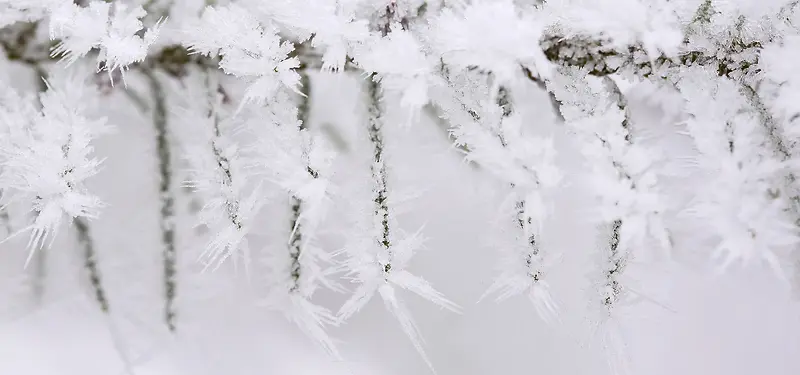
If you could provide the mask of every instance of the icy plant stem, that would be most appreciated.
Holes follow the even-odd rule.
[[[382,94],[380,86],[374,74],[368,82],[369,108],[369,124],[368,133],[374,148],[373,161],[371,168],[376,185],[375,201],[375,213],[380,221],[381,232],[379,242],[389,253],[387,262],[384,266],[384,272],[388,273],[391,269],[391,262],[389,216],[387,197],[387,172],[383,158],[384,142],[382,131],[383,123],[382,119],[383,109],[381,105]],[[386,6],[385,21],[380,27],[380,32],[384,37],[389,34],[391,23],[395,15],[396,4],[393,2]]]
[[[376,184],[376,191],[374,199],[375,205],[375,213],[379,219],[381,228],[380,237],[378,241],[384,248],[388,250],[391,244],[390,239],[389,216],[387,197],[387,172],[383,158],[384,142],[382,131],[382,125],[381,113],[382,115],[380,86],[376,81],[370,80],[368,86],[368,94],[370,99],[369,108],[369,127],[368,129],[370,140],[373,145],[373,162],[371,167],[373,176]],[[391,268],[391,264],[387,263],[384,267],[387,273]]]
[[[211,120],[213,125],[213,135],[211,141],[211,149],[216,165],[216,169],[221,172],[222,181],[219,183],[227,189],[233,188],[233,174],[230,167],[231,163],[219,143],[222,136],[222,131],[220,127],[221,120],[218,111],[218,102],[217,95],[220,89],[219,83],[213,78],[216,71],[206,70],[206,84],[208,92],[208,116]],[[224,206],[227,218],[237,231],[242,231],[244,226],[240,212],[240,202],[235,199],[226,198]],[[210,263],[221,263],[233,250],[230,243],[221,248],[219,252],[213,252],[209,254],[210,258]]]
[[[175,331],[175,315],[176,271],[176,256],[174,218],[174,197],[170,187],[172,178],[171,155],[168,138],[166,100],[163,88],[152,69],[142,69],[149,82],[154,103],[152,116],[156,132],[156,142],[160,182],[159,187],[159,194],[161,206],[160,212],[161,236],[164,247],[163,252],[163,271],[165,294],[164,315],[165,321],[170,331]]]
[[[612,265],[606,272],[606,289],[607,293],[612,293],[606,295],[603,301],[607,309],[611,309],[620,297],[622,290],[619,278],[627,261],[627,254],[619,250],[620,238],[620,230],[623,224],[621,218],[613,221],[612,225],[611,236],[609,242],[609,258]],[[624,119],[621,125],[626,130],[625,137],[625,141],[629,146],[632,142],[632,138],[630,124],[630,114],[627,107],[627,103],[622,92],[614,81],[608,77],[604,77],[604,82],[609,91],[616,95],[617,107],[625,113]],[[612,165],[616,168],[621,178],[631,181],[634,188],[636,186],[631,177],[621,164],[613,160]]]
[[[84,265],[88,273],[90,283],[95,295],[95,299],[103,312],[109,313],[109,303],[103,288],[101,276],[97,264],[94,246],[90,233],[90,229],[87,221],[83,218],[77,218],[73,221],[77,233],[79,245],[83,247],[84,253]]]
[[[757,111],[761,122],[767,129],[768,138],[771,142],[775,152],[782,161],[790,160],[792,155],[787,145],[776,121],[770,114],[768,110],[756,91],[750,85],[742,84],[741,91],[750,103],[753,108]],[[795,217],[796,225],[800,226],[800,196],[796,187],[797,179],[796,174],[789,172],[786,177],[786,182],[789,189],[789,197],[791,204],[792,212]]]
[[[214,156],[218,167],[224,174],[224,180],[223,185],[232,186],[232,174],[229,167],[230,162],[226,156],[224,156],[223,152],[215,140],[212,143],[212,152]],[[239,216],[236,202],[229,202],[226,206],[228,218],[237,229],[242,230],[243,225]],[[219,127],[219,119],[216,114],[213,114],[214,128],[216,138],[220,138],[221,134]]]
[[[606,289],[608,292],[603,301],[604,305],[610,310],[614,305],[621,293],[621,285],[619,281],[619,276],[624,269],[625,261],[625,257],[621,255],[619,249],[621,220],[615,220],[612,225],[609,243],[609,256],[612,266],[606,272]]]
[[[292,286],[290,289],[291,292],[295,292],[299,289],[299,285],[301,273],[300,257],[302,250],[302,234],[301,225],[299,221],[302,203],[303,202],[295,197],[291,197],[291,231],[289,244],[290,262],[291,260],[290,270],[290,274],[292,281]]]
[[[96,253],[93,240],[91,236],[89,224],[85,218],[79,217],[74,219],[74,226],[77,236],[78,245],[83,248],[84,260],[84,265],[88,274],[91,287],[94,292],[95,298],[100,308],[104,313],[108,313],[110,306],[103,287],[101,275],[97,264]],[[46,73],[37,63],[34,68],[39,79],[39,86],[40,91],[46,90],[47,86],[45,81]]]
[[[303,230],[300,220],[303,203],[301,199],[294,196],[291,199],[291,224],[290,228],[291,232],[289,244],[290,260],[291,258],[290,274],[292,281],[291,293],[299,290],[300,286],[301,269],[300,258],[302,252]],[[298,70],[301,78],[301,94],[298,106],[298,115],[300,122],[300,131],[307,130],[308,122],[310,115],[310,78],[305,70]],[[307,166],[307,170],[312,177],[318,176],[318,173],[309,166]]]
[[[509,90],[501,86],[498,91],[497,101],[503,112],[502,113],[504,118],[512,115],[514,110]],[[519,200],[514,204],[517,211],[517,227],[524,233],[527,226],[532,224],[532,218],[525,212],[525,200]],[[526,264],[529,268],[535,260],[539,257],[540,250],[536,240],[535,234],[531,233],[527,239],[531,251],[526,258]],[[536,282],[540,281],[541,274],[541,270],[534,271],[530,275]],[[499,137],[503,147],[508,147],[501,129],[497,137]],[[512,182],[511,189],[515,187]]]

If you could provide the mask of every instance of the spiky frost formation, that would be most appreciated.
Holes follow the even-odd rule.
[[[104,119],[91,117],[90,106],[93,99],[84,81],[75,74],[66,74],[52,78],[47,90],[39,95],[42,108],[39,112],[31,104],[22,102],[23,98],[12,94],[7,97],[9,105],[0,118],[3,123],[4,135],[1,149],[3,166],[0,178],[11,200],[29,200],[35,215],[33,223],[8,237],[31,230],[32,234],[29,242],[30,260],[34,250],[54,240],[55,234],[64,218],[96,218],[104,204],[86,189],[85,180],[96,174],[102,161],[94,155],[93,139],[109,130]]]
[[[339,318],[343,320],[352,316],[367,304],[376,293],[380,295],[386,307],[400,323],[403,330],[430,368],[434,369],[424,350],[421,335],[405,304],[397,296],[396,287],[408,290],[442,307],[455,312],[459,311],[458,306],[448,300],[425,280],[410,273],[406,268],[415,252],[421,249],[424,243],[421,233],[405,234],[398,230],[391,205],[392,201],[385,154],[386,150],[383,130],[385,119],[380,84],[372,79],[368,84],[367,97],[369,101],[368,113],[369,119],[368,132],[373,150],[371,169],[373,178],[372,185],[373,208],[371,225],[367,226],[365,236],[352,240],[345,249],[348,259],[344,265],[353,281],[359,284],[351,298],[346,301],[339,311]]]
[[[147,14],[141,6],[134,7],[118,1],[110,2],[90,2],[85,8],[69,1],[65,1],[51,8],[49,13],[50,39],[60,40],[52,52],[53,57],[62,57],[69,65],[85,56],[93,49],[100,51],[97,57],[98,67],[102,66],[110,73],[117,69],[124,69],[132,64],[140,62],[146,58],[148,49],[158,37],[160,29],[160,23],[138,35],[144,28],[141,19]]]
[[[216,269],[229,257],[237,253],[247,254],[249,249],[246,237],[251,230],[253,220],[264,203],[264,192],[260,178],[249,165],[253,163],[253,156],[247,152],[247,144],[242,145],[241,134],[246,131],[244,119],[233,115],[223,102],[221,86],[213,73],[206,70],[202,75],[204,84],[200,87],[189,87],[189,91],[199,93],[190,97],[180,117],[190,131],[185,132],[188,139],[184,144],[185,155],[190,167],[188,180],[183,184],[193,189],[203,197],[205,202],[199,213],[199,225],[204,225],[211,230],[212,235],[201,257],[207,268]]]
[[[685,69],[678,87],[686,100],[686,109],[691,115],[686,124],[699,153],[696,160],[697,167],[705,174],[707,181],[697,195],[687,214],[706,220],[713,230],[710,235],[716,244],[713,254],[721,260],[720,266],[724,268],[734,262],[765,262],[781,274],[781,268],[777,255],[798,244],[798,229],[789,213],[791,192],[783,192],[784,180],[788,166],[769,147],[768,131],[761,122],[757,109],[750,106],[737,84],[726,80],[717,80],[707,72],[696,69]]]

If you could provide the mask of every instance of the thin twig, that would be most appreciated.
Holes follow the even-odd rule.
[[[177,255],[175,241],[174,214],[174,196],[171,189],[172,181],[172,175],[171,154],[168,137],[166,99],[164,90],[161,83],[152,68],[143,68],[142,71],[149,82],[154,103],[152,115],[156,133],[156,143],[160,181],[159,186],[159,194],[161,205],[160,214],[161,236],[164,247],[163,252],[163,272],[165,292],[164,319],[170,331],[175,331],[175,315],[176,269]]]
[[[291,207],[289,252],[291,261],[290,270],[290,275],[292,279],[292,285],[289,292],[297,292],[301,287],[300,283],[301,277],[301,264],[300,260],[303,250],[303,242],[304,236],[302,224],[300,220],[303,207],[303,201],[296,196],[291,196]],[[310,116],[310,99],[311,95],[310,78],[306,72],[301,70],[299,73],[301,77],[300,87],[301,91],[298,107],[299,131],[302,132],[307,129]],[[312,178],[316,178],[319,174],[308,164],[306,168]]]
[[[95,294],[95,298],[99,305],[101,310],[105,313],[109,313],[109,303],[104,290],[99,269],[97,265],[96,253],[90,233],[90,229],[87,221],[83,218],[78,218],[74,219],[74,223],[78,238],[78,243],[83,246],[84,252],[84,265],[88,271],[90,283]]]
[[[376,185],[374,201],[375,203],[375,214],[379,217],[381,225],[381,233],[378,241],[382,247],[388,250],[391,246],[390,236],[388,199],[387,195],[388,191],[387,186],[387,173],[384,158],[384,141],[382,131],[383,124],[380,85],[376,80],[372,79],[368,82],[368,94],[370,99],[369,106],[369,122],[368,133],[373,146],[373,156],[372,171]],[[391,268],[391,264],[387,263],[384,267],[387,273]]]

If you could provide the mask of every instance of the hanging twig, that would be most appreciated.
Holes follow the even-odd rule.
[[[382,118],[381,96],[379,83],[372,78],[368,84],[368,93],[370,100],[369,106],[370,120],[368,131],[371,142],[373,146],[373,162],[371,167],[376,186],[374,199],[375,205],[375,213],[379,218],[381,225],[381,234],[378,241],[384,249],[389,250],[391,245],[390,239],[389,216],[389,212],[387,199],[387,173],[383,155],[384,149],[384,143],[382,131],[382,127],[383,123]],[[391,263],[387,262],[384,266],[385,272],[391,271]],[[391,255],[387,258],[391,259]]]
[[[109,303],[102,285],[101,276],[97,264],[96,254],[87,221],[83,218],[75,218],[74,223],[78,238],[78,243],[84,248],[84,265],[88,272],[91,285],[95,295],[95,298],[103,312],[109,313]]]
[[[175,243],[174,214],[174,196],[171,190],[172,173],[171,154],[168,137],[166,99],[164,90],[153,68],[148,67],[141,69],[149,83],[153,100],[153,122],[156,132],[156,142],[159,176],[159,196],[161,205],[160,214],[161,236],[164,247],[163,252],[163,271],[165,296],[164,313],[165,321],[170,331],[175,331],[175,307],[177,255]]]
[[[291,203],[290,236],[289,247],[290,259],[291,263],[290,268],[290,275],[292,279],[292,285],[289,292],[294,292],[300,290],[301,268],[300,258],[302,253],[303,241],[303,228],[300,220],[303,207],[303,201],[296,196],[291,196]],[[301,77],[300,84],[301,93],[298,106],[298,118],[300,122],[299,129],[302,132],[308,129],[308,123],[310,115],[310,98],[311,92],[309,75],[303,70],[297,70]],[[311,177],[318,178],[318,172],[314,170],[308,165],[307,170]]]

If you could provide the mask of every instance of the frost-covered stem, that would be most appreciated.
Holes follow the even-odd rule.
[[[616,83],[612,78],[607,76],[602,78],[607,89],[614,94],[617,106],[624,114],[624,118],[621,125],[625,130],[625,140],[627,144],[632,144],[632,135],[630,123],[630,114],[626,99]],[[630,179],[630,178],[626,173],[626,178]]]
[[[535,271],[531,270],[539,255],[540,251],[539,246],[536,241],[536,233],[530,233],[526,241],[530,248],[530,252],[526,256],[525,260],[527,268],[529,270],[529,275],[537,283],[541,277],[541,269],[537,266]],[[502,109],[502,117],[507,118],[513,114],[514,109],[509,90],[505,87],[501,86],[498,91],[497,103]],[[517,219],[517,226],[523,233],[527,233],[527,229],[532,223],[532,218],[526,214],[525,203],[524,199],[518,199],[515,204]],[[498,136],[503,147],[507,147],[507,143],[501,129]],[[516,187],[512,182],[511,189]]]
[[[384,161],[384,141],[382,131],[383,124],[380,85],[374,79],[369,81],[368,85],[369,105],[369,125],[368,129],[370,140],[373,146],[373,162],[371,168],[374,180],[376,186],[374,198],[375,208],[375,214],[380,223],[380,235],[377,242],[387,251],[391,248],[389,218],[389,211],[387,199],[387,173]],[[384,266],[384,272],[388,273],[391,269],[391,263],[387,262]],[[388,258],[391,259],[391,253]]]
[[[609,259],[611,263],[610,269],[606,270],[606,296],[603,301],[605,306],[610,310],[613,306],[619,299],[622,289],[619,279],[627,261],[627,254],[619,249],[620,241],[620,230],[623,224],[621,218],[613,221],[612,225],[611,236],[609,240]],[[625,134],[624,139],[629,147],[632,143],[630,121],[630,113],[624,95],[621,91],[616,83],[609,77],[603,77],[606,88],[616,96],[615,100],[619,109],[624,112],[624,118],[621,125],[625,130]],[[618,161],[612,161],[613,165],[619,174],[621,178],[630,181],[631,188],[635,189],[636,185],[631,176]],[[602,140],[604,144],[608,141]]]
[[[781,159],[788,160],[791,156],[789,149],[785,143],[780,131],[779,126],[770,113],[754,88],[746,84],[740,84],[740,90],[741,92],[758,114],[760,121],[767,131],[768,137],[772,144],[775,151]]]
[[[751,105],[758,113],[760,121],[767,130],[767,137],[771,142],[773,148],[778,157],[783,161],[791,160],[792,154],[786,143],[785,139],[777,122],[773,117],[755,89],[749,85],[741,83],[740,88],[741,92]],[[794,223],[796,227],[800,228],[800,191],[797,186],[798,183],[796,174],[790,171],[786,174],[785,183],[787,188],[789,203],[789,211],[794,219]],[[795,270],[800,269],[800,257],[795,257]],[[792,4],[796,5],[797,1]]]
[[[746,84],[741,84],[740,89],[744,96],[755,110],[758,114],[760,122],[764,125],[767,131],[768,138],[771,142],[775,152],[782,161],[786,161],[792,158],[791,152],[782,134],[778,124],[772,116],[754,88]],[[800,195],[796,187],[797,181],[797,176],[790,171],[785,178],[789,189],[789,198],[796,225],[800,226]]]
[[[290,275],[292,279],[292,286],[289,292],[294,292],[300,289],[301,271],[301,264],[300,259],[302,252],[303,230],[302,224],[300,220],[303,204],[302,200],[295,196],[291,196],[291,218],[290,225],[291,235],[289,243],[290,263]],[[308,125],[308,120],[310,116],[310,78],[305,70],[297,70],[301,78],[300,84],[301,93],[298,105],[298,118],[300,121],[300,132],[306,130]],[[307,166],[308,173],[314,178],[318,178],[318,173],[309,166]]]
[[[530,270],[533,266],[540,253],[539,245],[536,241],[536,235],[532,232],[527,239],[527,243],[530,248],[530,252],[525,257],[526,267]],[[532,221],[530,216],[526,215],[525,206],[525,200],[517,200],[515,207],[517,211],[517,222],[518,228],[524,232],[527,225],[531,225]],[[537,267],[535,271],[530,271],[528,275],[530,277],[536,282],[540,281],[542,276],[542,271]]]
[[[96,253],[93,240],[90,233],[90,227],[88,221],[82,217],[78,217],[74,219],[74,226],[77,236],[78,245],[83,248],[84,261],[84,265],[88,274],[91,287],[94,292],[95,298],[100,308],[104,313],[108,313],[110,307],[102,282],[101,274],[97,264]],[[47,90],[47,85],[45,81],[46,73],[39,64],[34,64],[33,67],[39,77],[40,92]],[[67,144],[62,147],[65,159],[69,151],[70,145]],[[44,253],[39,255],[41,264],[37,266],[44,268]]]
[[[289,244],[290,266],[290,276],[292,280],[292,285],[289,292],[294,292],[300,289],[300,282],[301,270],[300,257],[302,250],[302,237],[301,226],[299,220],[301,211],[302,201],[294,196],[291,199],[291,215],[290,228],[291,232]]]
[[[95,297],[102,311],[108,314],[109,310],[109,303],[103,288],[101,276],[98,268],[94,246],[90,233],[90,229],[87,221],[83,218],[75,218],[74,223],[78,238],[78,243],[83,247],[84,253],[84,265],[88,272],[89,280],[94,291]]]
[[[221,148],[218,141],[222,135],[220,127],[220,118],[216,110],[217,102],[216,96],[220,87],[211,78],[215,71],[207,70],[207,84],[209,92],[209,117],[211,117],[213,125],[213,138],[211,144],[212,152],[214,156],[217,168],[222,172],[223,176],[222,185],[228,187],[233,186],[233,176],[230,167],[230,161]],[[229,220],[240,232],[243,228],[242,220],[239,214],[239,203],[235,201],[226,201],[225,209]]]
[[[149,68],[141,69],[149,83],[154,104],[152,116],[156,132],[156,143],[160,184],[159,185],[159,194],[161,206],[160,213],[161,236],[164,247],[163,252],[163,272],[165,292],[164,319],[170,331],[175,331],[175,312],[176,276],[176,255],[174,220],[174,198],[171,188],[172,173],[171,154],[168,138],[166,98],[164,90],[153,69]]]
[[[611,234],[609,241],[609,251],[610,267],[605,272],[606,282],[605,287],[606,295],[603,301],[604,305],[609,309],[613,308],[620,296],[622,291],[622,287],[619,278],[625,267],[626,261],[626,257],[621,252],[619,248],[620,240],[620,231],[622,224],[622,220],[615,220],[612,225]]]
[[[602,254],[607,261],[604,268],[603,303],[609,313],[619,299],[622,291],[622,286],[619,280],[629,256],[627,249],[620,248],[621,243],[621,230],[624,223],[624,215],[613,220],[611,224],[611,232],[606,249],[608,253]],[[632,138],[630,114],[626,99],[614,80],[608,76],[603,76],[602,80],[606,90],[612,95],[612,100],[624,115],[621,125],[624,130],[624,142],[612,142],[608,135],[614,136],[614,134],[591,133],[591,136],[596,137],[611,156],[610,162],[616,173],[616,177],[627,182],[633,191],[637,188],[636,182],[621,162],[613,157],[614,154],[624,154],[624,149],[632,146],[633,142]],[[616,144],[623,149],[617,150],[611,149]]]
[[[716,70],[718,76],[733,77],[735,72],[745,75],[757,70],[757,56],[755,61],[740,61],[732,57],[739,53],[752,48],[760,49],[762,45],[758,42],[744,43],[736,40],[729,46],[725,46],[726,53],[722,54],[708,55],[700,51],[684,51],[674,58],[663,56],[650,59],[642,45],[634,44],[627,47],[627,51],[621,51],[607,45],[606,41],[582,36],[567,38],[561,35],[547,35],[539,42],[547,59],[561,66],[572,66],[586,69],[590,75],[602,77],[625,71],[629,71],[643,78],[661,77],[664,72],[683,66],[700,66],[709,67]],[[613,59],[614,64],[608,63]]]
[[[0,44],[8,59],[22,63],[30,67],[33,71],[38,91],[43,92],[48,89],[45,79],[48,74],[42,65],[50,59],[46,46],[36,45],[30,42],[34,40],[39,23],[33,22],[20,25],[15,33],[10,34],[11,38],[0,38]],[[76,218],[74,227],[76,231],[79,247],[83,247],[85,260],[84,264],[89,274],[90,282],[102,311],[107,312],[109,308],[108,302],[103,289],[100,276],[95,257],[94,244],[89,229],[89,224],[82,218]],[[44,293],[44,282],[46,270],[47,249],[43,248],[36,252],[33,292],[37,299],[41,299]],[[2,220],[8,224],[10,219],[6,211],[2,211]]]
[[[26,24],[15,40],[15,44],[2,43],[8,58],[18,60],[28,66],[33,70],[38,91],[43,92],[49,89],[46,82],[47,73],[42,64],[47,58],[32,56],[29,47],[29,42],[35,35],[38,23]],[[109,312],[109,305],[103,288],[99,271],[97,267],[95,249],[88,222],[83,218],[76,218],[74,221],[79,247],[83,247],[84,259],[84,264],[89,275],[90,283],[102,312]],[[42,248],[36,254],[36,280],[34,293],[40,298],[43,294],[46,260],[46,248]],[[63,147],[66,159],[69,148],[69,143]]]
[[[383,265],[384,273],[388,274],[391,269],[391,245],[390,236],[388,199],[387,194],[387,173],[383,155],[384,149],[384,141],[382,132],[383,122],[382,94],[380,86],[374,73],[368,83],[369,107],[369,126],[368,130],[370,139],[373,145],[373,161],[371,168],[376,187],[374,198],[376,219],[380,220],[380,236],[378,241],[381,246],[388,251],[387,258],[387,263]],[[396,13],[397,3],[392,1],[386,6],[384,15],[378,28],[384,38],[389,34],[391,25]],[[403,23],[403,30],[407,24]]]

